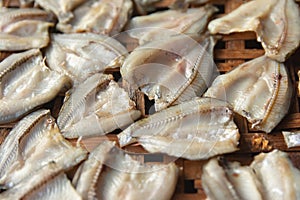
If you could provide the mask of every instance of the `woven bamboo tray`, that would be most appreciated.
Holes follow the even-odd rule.
[[[298,78],[297,73],[300,68],[300,49],[290,58],[286,62],[290,75],[291,80],[293,84],[293,95],[291,104],[288,115],[282,121],[271,134],[267,134],[252,131],[250,127],[245,119],[237,116],[235,121],[239,128],[241,135],[239,147],[239,151],[229,154],[223,155],[228,161],[239,161],[244,164],[248,164],[252,161],[254,156],[261,152],[267,152],[273,149],[279,149],[287,152],[295,166],[300,169],[300,147],[288,149],[281,133],[282,130],[300,130],[300,115],[299,98],[297,92]],[[255,33],[249,32],[244,33],[237,33],[224,36],[217,44],[215,48],[214,57],[220,73],[224,73],[236,66],[247,61],[265,54],[261,46],[256,40]],[[191,161],[183,159],[176,159],[175,163],[179,166],[180,172],[179,178],[173,199],[182,199],[186,200],[199,199],[205,199],[205,195],[201,183],[201,168],[206,161]],[[246,1],[240,0],[212,0],[212,4],[219,8],[219,11],[215,17],[219,17],[232,11]],[[100,137],[87,138],[80,141],[83,147],[90,151],[96,147],[100,142],[107,139],[116,141],[116,133],[121,131],[114,131],[116,132]],[[156,154],[158,155],[141,154],[136,158],[143,162],[168,162],[175,159],[165,155]],[[51,109],[52,115],[56,118],[62,104],[63,96],[59,96],[51,102],[45,105],[44,107]],[[146,117],[148,111],[147,110],[151,104],[142,94],[138,94],[135,99],[138,107]],[[3,139],[9,132],[14,124],[0,126],[0,145]],[[134,145],[125,148],[128,152],[146,153],[139,145]],[[156,5],[162,8],[164,8],[175,0],[163,0]],[[115,70],[114,74],[118,77],[118,72]],[[74,144],[78,141],[70,140]]]

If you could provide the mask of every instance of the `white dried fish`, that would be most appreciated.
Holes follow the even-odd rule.
[[[49,163],[25,178],[24,180],[16,185],[10,189],[1,193],[0,194],[0,199],[13,199],[34,200],[52,200],[56,199],[75,200],[81,200],[81,197],[74,188],[66,176],[63,172],[60,167],[59,167],[54,163]]]
[[[233,106],[234,111],[245,117],[252,125],[253,129],[265,131],[267,133],[271,132],[274,127],[281,121],[288,111],[292,93],[292,88],[287,72],[287,70],[283,63],[280,63],[265,56],[263,56],[242,64],[226,74],[220,76],[215,79],[212,85],[204,95],[205,96],[224,100],[229,102]]]
[[[0,184],[2,188],[7,189],[12,187],[21,182],[25,178],[31,175],[48,163],[54,162],[62,169],[69,169],[85,159],[87,152],[79,147],[74,147],[66,140],[61,135],[54,119],[50,116],[50,112],[47,110],[39,110],[23,118],[12,130],[1,145],[0,148]]]
[[[85,2],[87,1],[85,0],[35,0],[35,4],[36,3],[40,6],[46,10],[50,11],[54,13],[58,19],[60,23],[64,23],[67,22],[73,18],[74,16],[72,12],[76,7]]]
[[[225,167],[226,176],[232,185],[239,197],[239,199],[246,200],[263,200],[262,191],[262,186],[256,175],[253,170],[253,169],[248,166],[241,166],[240,163],[236,162],[231,162],[233,163],[228,163]],[[218,191],[213,191],[216,192]]]
[[[108,199],[121,200],[125,199],[136,200],[143,199],[147,200],[149,199],[166,200],[171,199],[176,185],[178,174],[178,169],[174,163],[164,164],[153,163],[149,164],[145,163],[143,164],[135,160],[128,154],[126,154],[118,148],[114,147],[112,142],[106,142],[101,144],[93,151],[88,160],[84,162],[79,173],[79,181],[76,188],[83,196],[83,199]],[[104,168],[104,160],[106,165]]]
[[[52,16],[45,11],[39,9],[31,8],[15,9],[17,8],[0,8],[0,19],[1,17],[0,26],[0,41],[1,39],[0,48],[1,51],[11,51],[26,50],[34,48],[41,48],[46,46],[49,42],[49,36],[48,29],[54,24],[52,23],[48,22],[52,20]]]
[[[96,74],[89,78],[79,86],[74,88],[68,95],[69,95],[65,101],[58,117],[58,125],[65,137],[70,138],[76,138],[82,136],[104,135],[105,134],[111,132],[116,129],[125,127],[132,123],[141,116],[141,111],[136,110],[134,102],[129,97],[125,90],[119,87],[117,83],[112,80],[114,78],[110,75]]]
[[[200,159],[205,159],[220,154],[236,151],[239,138],[239,132],[233,120],[232,111],[226,102],[221,101],[209,98],[196,98],[196,99],[179,104],[153,114],[147,118],[137,121],[118,135],[120,146],[124,146],[138,141],[146,150],[152,153],[160,152],[168,154],[172,156],[181,157],[193,160]]]
[[[216,158],[208,160],[208,163],[203,166],[201,180],[203,188],[205,192],[205,193],[210,200],[219,200],[226,199],[235,200],[239,200],[240,198],[234,188],[234,187],[227,178],[226,174],[223,168],[219,165],[218,160]]]
[[[0,63],[0,124],[2,124],[14,121],[18,119],[35,108],[50,101],[63,89],[70,84],[69,79],[65,76],[51,70],[45,65],[41,52],[37,49],[33,49],[25,52],[12,54]]]
[[[78,34],[54,34],[50,37],[52,38],[51,45],[47,48],[46,53],[46,61],[50,68],[56,71],[67,75],[72,79],[74,84],[77,84],[82,82],[92,75],[96,73],[103,72],[109,68],[116,68],[121,66],[125,57],[127,56],[127,52],[126,48],[122,46],[119,42],[114,39],[107,36],[100,34],[84,33]]]
[[[57,25],[57,29],[65,33],[84,32],[89,32],[105,34],[109,35],[113,35],[117,34],[122,30],[128,19],[131,15],[132,11],[132,4],[131,0],[89,0],[77,7],[73,12],[74,17],[70,20],[66,22],[59,22]]]
[[[201,96],[210,84],[213,79],[216,67],[212,59],[212,55],[215,42],[212,37],[202,36],[194,39],[188,36],[182,34],[171,37],[165,40],[157,40],[148,43],[135,49],[127,58],[121,68],[121,72],[123,79],[127,81],[131,86],[133,90],[141,89],[141,91],[147,95],[150,100],[155,99],[155,110],[158,111],[170,106],[189,100],[197,96]],[[195,39],[199,40],[199,43],[194,40]]]
[[[263,186],[263,199],[270,200],[296,199],[300,199],[300,171],[292,165],[291,161],[288,158],[287,154],[278,150],[274,150],[269,153],[262,153],[255,157],[254,161],[251,163],[251,167],[255,170],[256,175],[261,182]]]
[[[72,182],[76,187],[76,189],[83,199],[93,199],[97,193],[97,189],[96,187],[98,179],[99,176],[104,166],[106,159],[110,156],[109,153],[115,145],[115,142],[105,141],[99,145],[90,153],[88,158],[77,170]]]
[[[296,147],[300,146],[300,131],[291,132],[289,131],[282,131],[283,136],[286,144],[288,148]]]
[[[174,35],[182,33],[185,34],[195,34],[204,32],[209,19],[212,15],[217,9],[210,5],[208,5],[203,7],[187,9],[186,11],[174,10],[170,10],[159,12],[144,16],[138,16],[131,19],[129,23],[126,27],[126,31],[129,35],[131,37],[139,40],[139,44],[143,44],[147,42],[159,39],[162,40],[167,38],[171,35]]]
[[[175,9],[185,9],[189,7],[190,6],[197,6],[205,4],[211,1],[212,0],[174,0],[171,5],[169,5],[170,8]]]
[[[139,11],[137,12],[143,15],[147,14],[147,12],[155,11],[156,9],[156,8],[155,4],[161,2],[161,0],[133,0],[135,6],[137,11]]]
[[[300,40],[300,14],[298,5],[292,0],[255,0],[244,4],[232,12],[225,16],[210,22],[208,27],[211,33],[215,34],[216,33],[228,34],[234,32],[255,31],[257,35],[257,40],[262,43],[262,45],[266,52],[267,56],[280,62],[284,62],[289,55],[299,46]]]

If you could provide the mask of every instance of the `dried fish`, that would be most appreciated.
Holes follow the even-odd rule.
[[[76,189],[81,196],[85,199],[94,199],[95,195],[97,194],[97,190],[96,186],[97,184],[98,178],[103,168],[107,158],[110,156],[109,153],[113,148],[115,146],[115,142],[105,141],[99,145],[90,153],[88,158],[79,168],[76,172],[76,173],[73,179],[73,183],[76,187]]]
[[[173,0],[174,2],[170,5],[169,6],[170,8],[175,9],[185,9],[192,5],[193,6],[202,5],[207,3],[211,1],[212,0]]]
[[[205,96],[225,100],[232,104],[234,111],[245,117],[252,125],[253,129],[265,131],[266,133],[270,133],[273,128],[281,121],[288,111],[292,93],[292,88],[287,72],[287,70],[283,63],[280,63],[265,56],[263,56],[242,64],[226,74],[220,76],[215,79],[212,85],[204,95]]]
[[[130,199],[134,200],[143,199],[155,199],[160,200],[171,199],[173,193],[176,185],[178,174],[178,169],[174,163],[164,164],[153,163],[149,164],[143,164],[135,160],[128,154],[127,154],[113,146],[113,142],[106,142],[97,147],[92,153],[87,161],[85,161],[81,167],[79,181],[76,188],[83,196],[83,199],[115,199],[113,200]],[[103,165],[105,160],[105,168]]]
[[[266,52],[267,56],[280,62],[284,62],[289,55],[299,46],[300,40],[300,14],[298,5],[292,0],[255,0],[244,4],[232,12],[225,16],[210,22],[208,27],[211,33],[215,34],[216,33],[228,34],[234,32],[255,31],[257,35],[257,40],[262,43],[262,45]]]
[[[283,136],[286,144],[288,148],[297,147],[299,147],[300,145],[300,131],[291,132],[289,131],[282,131]]]
[[[75,138],[83,136],[103,135],[119,128],[123,128],[134,122],[142,113],[135,108],[135,103],[131,100],[125,90],[119,87],[117,83],[112,80],[113,78],[111,75],[95,74],[80,85],[72,90],[68,95],[59,114],[58,120],[58,125],[65,137],[70,138]]]
[[[210,159],[208,163],[203,166],[203,171],[201,179],[203,188],[205,192],[205,193],[210,200],[220,200],[224,199],[239,200],[240,198],[234,188],[234,187],[227,178],[224,169],[219,165],[218,161],[215,157],[214,159]]]
[[[67,22],[59,22],[57,25],[57,29],[65,33],[84,32],[102,33],[103,34],[113,35],[117,34],[122,30],[128,19],[131,15],[132,11],[132,4],[131,0],[88,0],[83,4],[77,7],[73,12],[74,17]]]
[[[103,72],[109,68],[116,68],[121,66],[125,57],[127,56],[127,52],[126,48],[122,46],[119,42],[114,39],[107,36],[100,34],[84,33],[78,34],[53,34],[51,38],[52,40],[51,45],[46,51],[46,61],[50,68],[56,71],[67,75],[72,79],[74,84],[77,84],[82,82],[92,75],[96,73]]]
[[[49,27],[53,26],[54,24],[49,22],[53,19],[51,15],[45,11],[39,9],[31,8],[15,9],[17,8],[0,8],[0,15],[1,19],[0,24],[0,41],[1,39],[0,48],[1,51],[11,51],[26,50],[34,48],[41,48],[47,46],[49,42],[49,35],[48,31]]]
[[[274,150],[269,153],[262,153],[255,157],[254,161],[252,162],[251,167],[254,169],[257,176],[263,186],[263,199],[269,200],[286,199],[300,199],[300,171],[292,165],[291,161],[288,158],[287,154],[278,150]]]
[[[85,159],[87,152],[79,147],[74,147],[66,140],[62,137],[56,124],[55,123],[55,119],[50,116],[50,112],[47,110],[38,110],[22,119],[12,130],[1,145],[0,148],[0,184],[2,189],[9,189],[22,181],[22,180],[31,175],[48,163],[54,162],[62,169],[69,169]]]
[[[65,23],[72,19],[74,16],[72,12],[76,7],[85,2],[87,1],[85,0],[42,0],[35,0],[35,4],[36,3],[40,6],[46,10],[50,11],[54,13],[58,19],[60,23]]]
[[[74,200],[81,200],[81,197],[74,188],[66,176],[63,172],[60,167],[59,167],[53,162],[47,164],[40,169],[36,171],[29,176],[28,176],[22,181],[10,189],[0,194],[0,199],[13,199],[36,200],[40,199],[47,200],[59,199]]]
[[[143,44],[147,42],[159,39],[163,40],[167,38],[171,35],[174,35],[182,33],[185,34],[194,34],[201,33],[205,31],[208,20],[217,9],[210,5],[198,8],[191,8],[186,11],[174,10],[170,10],[159,12],[144,16],[138,16],[131,19],[126,29],[126,30],[130,37],[134,38],[139,40],[139,44]]]
[[[152,153],[160,152],[168,154],[172,156],[181,157],[193,160],[200,159],[205,159],[220,154],[236,151],[239,138],[239,132],[233,120],[233,112],[226,102],[208,98],[195,98],[194,100],[188,101],[153,114],[147,118],[137,121],[118,135],[120,146],[124,146],[138,141],[146,150]]]
[[[32,49],[25,52],[12,54],[0,63],[0,124],[2,124],[14,121],[20,118],[33,109],[51,100],[62,90],[70,84],[69,79],[65,76],[51,70],[45,65],[41,52],[36,49]]]
[[[121,68],[121,72],[123,79],[127,81],[131,86],[133,90],[141,89],[141,91],[147,95],[150,100],[155,99],[155,110],[158,111],[163,109],[171,105],[175,105],[182,102],[189,100],[197,96],[201,96],[206,89],[211,84],[216,68],[212,58],[212,54],[215,42],[212,37],[203,36],[196,38],[192,38],[183,34],[171,37],[166,40],[157,40],[146,44],[135,49],[127,58]],[[198,39],[197,43],[194,39]]]
[[[133,0],[134,3],[136,7],[137,12],[143,15],[147,14],[147,12],[155,11],[156,9],[155,3],[156,4],[160,2],[161,2],[161,0]]]
[[[225,167],[226,176],[234,188],[240,199],[247,200],[261,200],[263,199],[262,192],[262,186],[256,175],[253,170],[253,169],[248,166],[241,166],[240,163],[236,162],[231,162],[233,163],[228,163]]]

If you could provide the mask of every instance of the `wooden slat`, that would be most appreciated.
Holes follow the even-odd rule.
[[[248,49],[234,50],[222,49],[218,49],[216,50],[215,51],[215,59],[250,59],[258,57],[264,55],[264,50],[258,49]]]
[[[300,127],[300,113],[291,113],[293,114],[288,114],[281,122],[276,128],[278,130],[293,129],[297,129],[295,128],[299,129]]]
[[[259,133],[243,133],[241,138],[239,148],[240,148],[239,152],[246,153],[254,152],[258,153],[264,150],[261,150],[263,149],[256,147],[258,146],[254,144],[253,141],[257,135],[262,137],[269,141],[269,145],[273,148],[265,151],[269,151],[275,149],[280,149],[280,150],[289,152],[290,151],[300,151],[300,147],[291,148],[287,148],[287,146],[284,141],[283,136],[281,132],[276,132],[271,134]]]
[[[206,161],[194,161],[184,160],[184,179],[193,179],[197,178],[200,179],[201,177],[201,170],[204,163],[206,163]]]
[[[206,195],[203,193],[187,194],[180,194],[176,193],[173,197],[172,200],[202,200],[206,199]]]
[[[240,40],[256,40],[256,34],[253,32],[244,32],[240,33],[234,33],[227,35],[222,35],[222,40],[225,41]]]

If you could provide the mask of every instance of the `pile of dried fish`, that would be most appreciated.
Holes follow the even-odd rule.
[[[223,167],[219,164],[216,158],[212,159],[203,167],[202,184],[208,198],[213,200],[230,199],[251,199],[255,200],[262,199],[270,200],[277,199],[300,199],[300,171],[293,166],[286,153],[276,150],[269,153],[262,153],[255,157],[254,161],[252,162],[250,166],[240,166],[240,163],[235,162],[233,163],[223,163]]]
[[[162,163],[144,163],[137,160],[138,155],[126,153],[113,142],[105,140],[89,153],[80,146],[80,138],[104,135],[116,131],[118,143],[122,148],[137,142],[150,154],[156,153],[192,160],[202,160],[238,150],[240,134],[234,119],[235,112],[247,119],[254,129],[270,133],[286,115],[291,101],[292,91],[288,71],[283,62],[298,48],[300,41],[300,10],[293,0],[254,0],[244,4],[231,13],[209,22],[217,8],[210,4],[205,4],[210,0],[174,0],[165,11],[155,11],[160,0],[15,0],[2,0],[0,4],[0,51],[12,53],[0,63],[0,124],[16,123],[0,147],[0,199],[171,199],[177,183],[179,169],[174,162]],[[285,153],[275,150],[271,153],[258,155],[250,166],[242,166],[238,163],[224,163],[222,167],[216,158],[212,158],[203,168],[202,184],[209,199],[300,199],[300,173],[290,162]],[[218,37],[211,34],[225,34],[254,30],[265,51],[265,55],[242,64],[226,74],[216,77],[217,70],[213,61],[213,50]],[[155,113],[145,116],[135,99],[142,93],[154,101]],[[295,134],[283,132],[289,146],[299,145],[299,139],[294,138]],[[135,42],[135,48],[123,46],[124,38]],[[76,146],[72,145],[66,138],[79,138]],[[67,177],[68,170],[76,170],[75,176]],[[54,112],[42,108],[50,105]],[[139,13],[145,14],[155,12],[144,16],[135,16]],[[64,101],[58,104],[64,94]]]

